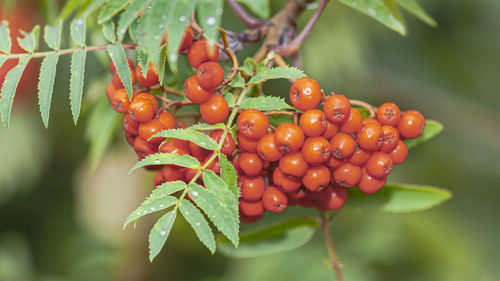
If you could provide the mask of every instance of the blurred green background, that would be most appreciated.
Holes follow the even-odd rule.
[[[405,13],[410,35],[402,37],[358,12],[332,1],[301,49],[304,71],[319,81],[324,91],[334,91],[375,104],[393,101],[405,109],[414,108],[445,125],[445,131],[435,139],[411,151],[406,162],[392,173],[390,181],[441,186],[454,192],[453,199],[431,210],[416,214],[395,215],[341,211],[333,220],[332,232],[341,259],[346,280],[497,280],[500,275],[500,203],[500,164],[500,70],[499,1],[438,1],[420,0],[421,4],[440,24],[436,30]],[[290,252],[256,259],[231,260],[219,254],[210,255],[183,220],[178,220],[164,250],[152,264],[147,259],[147,235],[153,223],[151,216],[141,220],[135,228],[129,227],[122,232],[122,224],[126,217],[147,195],[152,186],[152,175],[144,171],[126,174],[136,160],[132,150],[125,143],[122,130],[89,133],[87,127],[99,120],[89,120],[89,111],[106,109],[103,102],[105,84],[110,81],[104,54],[89,56],[86,71],[85,98],[79,124],[74,127],[69,106],[69,57],[62,57],[59,64],[49,128],[44,130],[38,110],[36,95],[36,71],[24,79],[14,104],[14,112],[10,130],[0,129],[0,281],[94,280],[309,280],[334,280],[322,239],[319,233],[305,246]],[[30,29],[33,24],[52,22],[63,2],[47,1],[2,1],[0,19],[16,20],[15,26]],[[287,96],[287,81],[272,82],[264,88],[268,94]],[[229,11],[224,17],[223,26],[234,31],[244,28]],[[106,148],[94,140],[111,133],[113,137],[112,147]],[[278,11],[285,1],[272,1],[272,12]],[[95,160],[101,149],[107,152],[97,167]],[[92,44],[103,43],[102,37],[89,35]],[[313,11],[307,11],[300,20],[302,26]],[[280,216],[267,214],[265,220],[277,220]],[[102,117],[120,120],[112,112]],[[94,149],[89,151],[89,144],[93,139]]]

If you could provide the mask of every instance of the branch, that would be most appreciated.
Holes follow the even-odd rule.
[[[325,8],[329,0],[321,0],[320,4],[309,21],[299,35],[294,38],[292,42],[285,47],[281,48],[277,50],[282,56],[289,56],[297,52],[300,47],[305,39],[309,34],[321,15]]]
[[[63,55],[75,53],[75,52],[84,48],[85,47],[79,47],[75,48],[51,51],[41,52],[37,52],[29,54],[30,53],[21,53],[7,54],[5,55],[7,60],[12,59],[19,58],[26,55],[31,55],[32,58],[39,58],[48,56],[50,54],[55,53],[59,53],[59,55]],[[102,50],[106,50],[107,49],[109,45],[102,45],[100,46],[92,46],[86,47],[86,51],[89,52]],[[135,44],[124,44],[122,45],[123,49],[135,49],[137,45]]]
[[[336,253],[330,231],[329,226],[329,222],[324,211],[321,211],[320,223],[325,237],[325,240],[330,257],[335,274],[338,281],[344,281],[340,266],[340,262],[336,254]]]
[[[264,25],[272,25],[272,23],[268,21],[262,21],[264,20],[257,19],[250,15],[234,0],[227,0],[228,3],[231,7],[238,18],[246,27],[251,28],[255,28]]]
[[[370,104],[363,101],[358,100],[354,99],[351,99],[350,102],[353,105],[362,107],[368,110],[370,114],[370,116],[368,117],[372,118],[376,116],[376,112],[377,108],[374,106]]]

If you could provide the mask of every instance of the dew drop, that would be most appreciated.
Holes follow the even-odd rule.
[[[174,62],[177,61],[178,57],[178,55],[174,53],[169,55],[170,60]]]
[[[77,19],[75,23],[79,25],[82,25],[83,24],[83,20],[82,19],[78,19],[78,21]]]
[[[164,26],[164,24],[160,24],[159,23],[158,28],[163,28]]]
[[[180,15],[179,21],[181,22],[185,22],[187,19],[187,17],[183,15],[181,17]]]
[[[186,210],[185,214],[188,215],[189,214]]]
[[[192,194],[192,196],[196,197],[196,196],[200,195],[195,191],[193,191]]]
[[[164,230],[159,233],[163,236],[167,235],[166,234],[166,231]]]
[[[161,203],[160,208],[164,206],[164,204],[162,204]]]
[[[153,211],[154,209],[155,211],[155,207],[154,207],[149,208]]]
[[[197,221],[196,226],[200,226],[200,223],[198,222]]]
[[[222,15],[223,11],[223,9],[221,8],[217,8],[216,13],[218,15]]]
[[[216,21],[215,17],[208,17],[206,21],[206,24],[210,26],[211,26],[215,25]]]
[[[367,10],[370,15],[375,16],[376,14],[375,10],[374,10],[370,8],[370,9]]]
[[[156,164],[160,164],[160,160],[155,160],[154,163]]]
[[[120,33],[125,34],[126,33],[126,29],[122,29],[121,28]]]

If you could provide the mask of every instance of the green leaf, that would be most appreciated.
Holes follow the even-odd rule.
[[[11,47],[11,42],[10,31],[8,27],[8,23],[6,20],[2,20],[0,27],[0,38],[2,38],[2,40],[0,40],[0,51],[7,54],[10,53]]]
[[[140,206],[129,215],[126,220],[123,227],[124,228],[131,222],[135,221],[144,216],[148,214],[163,210],[172,206],[177,202],[177,198],[172,196],[158,196],[160,197],[149,198],[143,202]]]
[[[237,214],[234,217],[234,210],[231,210],[231,207],[227,206],[225,202],[216,190],[212,189],[206,189],[199,185],[192,182],[189,186],[188,193],[197,206],[202,209],[207,216],[222,233],[236,246],[238,245],[238,236],[239,226]],[[227,190],[231,198],[236,201],[231,192]]]
[[[88,115],[88,120],[86,123],[86,127],[85,136],[89,144],[88,159],[89,157],[89,170],[95,171],[102,158],[108,151],[108,147],[112,142],[117,128],[121,128],[122,116],[118,114],[110,107],[109,102],[105,95],[101,95],[98,101],[91,106],[91,111]],[[95,88],[91,85],[87,91],[90,92]],[[102,90],[101,83],[100,85]]]
[[[149,258],[151,262],[159,253],[161,249],[165,243],[171,230],[177,214],[177,209],[174,209],[166,214],[160,218],[154,226],[150,233],[149,240],[149,245],[150,253]]]
[[[32,57],[28,55],[22,55],[19,60],[18,65],[10,70],[5,77],[1,90],[0,99],[0,115],[5,128],[8,128],[13,101],[18,84],[22,74],[27,64]]]
[[[130,99],[132,99],[133,93],[133,88],[131,75],[132,75],[127,61],[125,52],[120,42],[116,42],[118,43],[108,45],[108,52],[115,66],[120,79],[122,82],[128,94]]]
[[[98,23],[101,24],[106,21],[109,21],[113,16],[117,14],[127,6],[130,2],[130,0],[108,0],[107,4],[102,8],[100,13],[98,17]]]
[[[262,111],[269,111],[287,109],[291,109],[292,107],[286,103],[284,99],[279,97],[273,96],[263,96],[261,97],[251,98],[245,99],[242,103],[241,101],[240,107],[244,109],[256,109]]]
[[[301,78],[306,76],[303,71],[294,67],[286,66],[284,67],[278,67],[270,68],[260,72],[249,80],[247,85],[254,85],[262,83],[270,79],[278,79],[282,78],[291,79],[296,79]]]
[[[229,84],[230,87],[235,88],[241,88],[245,86],[245,82],[239,71]]]
[[[233,107],[235,105],[236,101],[233,94],[230,92],[228,92],[228,93],[224,95],[224,97],[227,103],[228,103],[228,107]]]
[[[237,0],[238,2],[246,4],[249,9],[258,16],[266,19],[270,17],[270,0]]]
[[[218,32],[216,28],[220,25],[221,17],[223,13],[223,0],[199,0],[198,14],[199,22],[201,26],[205,31],[205,33],[211,42],[216,42],[218,38]]]
[[[240,234],[240,243],[238,248],[234,248],[224,237],[217,237],[218,245],[222,253],[234,258],[252,258],[265,256],[282,252],[298,248],[306,243],[311,239],[319,225],[317,221],[311,217],[300,217],[290,219],[271,225],[245,233]]]
[[[397,4],[407,11],[415,16],[427,24],[433,27],[437,27],[437,23],[420,5],[416,0],[395,0]]]
[[[215,252],[216,245],[214,236],[212,231],[208,223],[203,215],[196,206],[187,200],[184,199],[180,202],[179,209],[181,213],[191,226],[195,232],[201,242],[209,249],[212,254]]]
[[[225,128],[225,124],[221,123],[213,124],[213,125],[205,123],[197,123],[187,128],[187,130],[191,130],[206,131],[211,131],[217,129],[221,129]]]
[[[272,116],[268,116],[268,117],[270,124],[276,127],[283,123],[289,122],[289,123],[293,122],[293,118],[292,116],[284,115],[270,115]]]
[[[227,158],[224,154],[220,154],[219,157],[219,161],[221,169],[221,179],[223,180],[234,195],[237,200],[240,196],[240,189],[237,185],[237,177],[238,177],[235,169],[233,165]]]
[[[167,48],[166,46],[162,46],[161,48],[159,62],[158,68],[159,66],[158,74],[159,72],[158,78],[161,86],[163,86],[163,82],[165,74],[165,66],[167,58]],[[141,71],[145,77],[147,74],[147,68],[141,68]]]
[[[255,68],[256,70],[257,65],[256,61],[251,57],[247,57],[244,61],[242,66],[239,67],[239,70],[243,72],[245,75],[249,76],[253,76],[254,74]]]
[[[21,30],[20,31],[24,38],[18,37],[17,40],[19,44],[19,46],[29,53],[31,53],[35,51],[38,47],[39,35],[40,26],[36,25],[32,30],[32,31],[28,33]]]
[[[157,186],[152,192],[148,200],[151,198],[160,197],[170,195],[175,193],[186,188],[187,186],[185,182],[179,181],[175,181],[171,182],[166,182],[162,184]]]
[[[115,30],[115,25],[113,21],[107,21],[102,25],[102,29],[104,37],[110,42],[112,42],[112,43],[116,41]]]
[[[74,122],[76,125],[80,112],[84,82],[84,76],[86,53],[86,46],[82,49],[77,50],[72,56],[71,63],[70,93],[70,98],[71,108]]]
[[[191,129],[168,129],[170,130],[165,130],[155,134],[151,138],[158,137],[175,138],[190,141],[206,149],[213,150],[217,149],[218,145],[216,141],[205,134]]]
[[[348,189],[349,195],[346,205],[347,208],[356,208],[372,210],[377,210],[390,213],[405,213],[425,210],[435,206],[451,198],[452,194],[447,190],[435,187],[404,184],[388,184],[374,194],[366,194],[362,192],[357,188]]]
[[[117,25],[117,34],[120,41],[124,39],[126,32],[130,26],[138,17],[141,12],[150,4],[151,0],[133,0],[125,9],[120,15]]]
[[[70,33],[73,41],[77,43],[78,45],[83,46],[85,45],[86,38],[85,34],[86,35],[85,31],[86,27],[85,23],[86,17],[82,17],[82,18],[74,18],[70,25]]]
[[[80,6],[82,1],[80,0],[69,0],[65,2],[64,6],[61,11],[59,15],[58,20],[64,21],[67,18]]]
[[[223,207],[227,209],[231,213],[236,220],[238,219],[238,200],[225,182],[211,170],[206,170],[203,174],[203,182],[207,190],[208,190],[217,196],[220,201],[223,202]]]
[[[7,56],[5,55],[0,54],[0,68],[2,67],[3,63],[7,60]]]
[[[45,127],[48,127],[49,118],[49,114],[50,110],[56,71],[59,55],[58,53],[51,53],[43,59],[41,67],[39,76],[38,91],[40,110],[43,122]],[[53,46],[57,48],[57,44]]]
[[[61,43],[62,25],[62,21],[59,21],[58,25],[54,26],[46,25],[44,29],[44,39],[48,46],[53,49],[55,50],[59,50],[60,48]]]
[[[395,31],[402,35],[406,35],[406,29],[405,24],[402,18],[397,9],[394,5],[392,0],[337,0],[340,2],[369,16],[380,22]]]
[[[156,0],[151,3],[151,8],[145,9],[141,22],[142,22],[140,30],[144,33],[144,38],[145,40],[143,48],[147,51],[148,56],[148,60],[153,62],[155,67],[158,68],[160,57],[160,46],[163,34],[167,26],[168,22],[168,16],[167,12],[171,10],[171,4],[172,6],[176,1],[165,0]]]
[[[408,148],[409,149],[417,146],[431,139],[440,133],[441,133],[444,128],[444,126],[440,123],[436,121],[432,120],[426,120],[426,124],[423,133],[418,137],[414,139],[407,139],[404,141]]]
[[[183,167],[196,169],[200,168],[200,164],[197,159],[189,155],[181,155],[173,153],[158,153],[152,154],[147,156],[143,159],[135,164],[131,169],[129,173],[139,168],[150,165],[175,165]]]
[[[168,23],[168,59],[170,67],[173,72],[177,72],[178,51],[181,44],[184,33],[186,28],[189,24],[189,21],[195,6],[198,0],[182,0],[180,1],[175,1],[172,8],[171,7]]]

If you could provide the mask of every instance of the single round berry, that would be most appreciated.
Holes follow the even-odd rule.
[[[149,143],[145,140],[140,137],[136,137],[134,141],[133,147],[136,153],[139,157],[141,159],[147,156],[148,155],[153,154],[157,152],[157,145],[156,145]]]
[[[135,70],[135,75],[138,83],[142,86],[147,87],[151,87],[159,83],[159,76],[157,71],[154,67],[152,62],[151,61],[148,65],[146,76],[143,76],[142,71],[142,70],[139,64],[137,66]]]
[[[225,154],[226,155],[230,155],[234,152],[236,148],[236,144],[232,135],[229,131],[225,138],[224,142],[221,149],[221,153]],[[216,141],[218,143],[220,142],[223,134],[224,134],[224,130],[214,130],[210,135],[210,137]]]
[[[200,106],[200,112],[202,117],[207,123],[212,124],[220,123],[224,121],[228,117],[229,113],[229,107],[227,102],[224,97],[218,94],[215,94],[205,103]]]
[[[157,145],[161,143],[165,138],[160,137],[150,138],[154,135],[166,129],[164,125],[158,120],[157,119],[153,119],[145,123],[141,123],[139,126],[138,130],[139,132],[139,136],[143,139],[153,144]]]
[[[196,104],[202,104],[208,101],[213,95],[213,90],[208,91],[202,88],[199,84],[196,78],[196,74],[186,79],[184,84],[185,94],[186,98],[192,102]]]
[[[239,203],[239,207],[242,213],[246,216],[252,216],[250,217],[263,215],[265,211],[264,208],[263,203],[262,201],[250,202],[240,198]]]
[[[361,173],[361,178],[358,187],[361,191],[367,194],[371,194],[376,192],[382,188],[385,185],[386,181],[386,177],[376,178],[378,177],[373,177],[369,174],[365,168],[362,168]]]
[[[304,112],[301,116],[299,120],[299,125],[302,130],[306,136],[315,137],[321,136],[325,132],[327,128],[327,122],[325,114],[321,110],[317,109],[311,109]]]
[[[322,98],[322,94],[321,89],[318,83],[315,79],[307,77],[303,77],[295,81],[290,88],[289,95],[292,105],[300,110],[304,111],[315,108],[318,106]]]
[[[162,168],[161,172],[165,182],[180,181],[184,181],[186,180],[185,175],[185,169],[182,167],[177,166],[173,165],[166,165]]]
[[[105,91],[108,97],[109,98],[111,94],[113,94],[116,90],[116,88],[112,82],[110,82],[107,86]]]
[[[291,175],[296,177],[300,177],[304,176],[307,172],[308,168],[309,167],[307,163],[304,159],[301,152],[291,152],[282,157],[279,162],[279,167],[282,172],[288,175]]]
[[[363,126],[363,128],[356,135],[358,145],[365,151],[375,151],[379,150],[382,146],[383,142],[383,132],[382,127],[376,124],[368,124]]]
[[[350,134],[359,132],[362,129],[363,125],[362,121],[363,119],[361,114],[358,109],[352,108],[351,107],[349,117],[341,123],[340,124],[340,130],[345,133]]]
[[[126,113],[129,105],[130,103],[129,97],[125,89],[119,89],[112,92],[113,93],[107,95],[111,105],[116,112],[121,113]]]
[[[189,142],[188,144],[191,155],[192,156],[200,161],[201,161],[207,157],[210,153],[210,151],[201,147],[196,144],[192,142]]]
[[[164,183],[165,182],[167,181],[164,179],[162,174],[161,171],[158,171],[155,176],[154,179],[154,185],[155,187]]]
[[[137,136],[137,135],[129,133],[130,132],[126,132],[125,135],[127,142],[130,146],[133,146],[135,141],[135,139]]]
[[[166,111],[162,111],[158,116],[158,120],[165,128],[166,129],[175,129],[177,126],[176,120],[174,119],[173,115]]]
[[[263,195],[262,200],[264,207],[267,211],[274,213],[279,213],[286,209],[287,205],[287,198],[285,194],[280,190],[277,188],[272,186],[267,189],[266,190]]]
[[[238,132],[237,137],[240,148],[245,151],[248,152],[256,153],[257,152],[257,148],[259,141],[258,139],[249,138],[240,132]]]
[[[358,166],[354,165],[350,163],[346,163],[335,169],[333,173],[333,178],[332,183],[335,183],[342,187],[347,188],[353,187],[359,183],[361,176],[361,168]]]
[[[362,120],[363,126],[365,126],[369,124],[377,125],[378,126],[382,126],[382,124],[376,119],[372,118],[368,117],[370,118],[365,118]]]
[[[219,51],[215,43],[211,45],[207,40],[199,40],[192,44],[188,51],[187,56],[189,62],[194,68],[198,68],[201,64],[207,61],[217,62],[219,58]]]
[[[307,163],[314,165],[320,164],[326,162],[330,157],[330,144],[326,138],[320,137],[312,137],[306,139],[302,147],[301,152],[304,159]]]
[[[382,145],[380,149],[382,152],[386,152],[388,153],[392,151],[398,145],[399,139],[399,133],[397,129],[391,126],[385,125],[383,127],[382,125],[383,137],[383,141]]]
[[[133,72],[134,68],[134,64],[132,60],[128,57],[127,58],[126,56],[127,62],[129,66],[130,71]],[[110,73],[114,75],[116,72],[116,68],[113,62],[111,60],[110,69]]]
[[[355,150],[356,144],[355,140],[349,135],[344,133],[339,133],[333,137],[330,141],[330,149],[332,157],[333,157],[339,160],[345,159],[349,157],[353,154]]]
[[[138,131],[139,123],[134,121],[130,119],[129,115],[124,115],[122,122],[123,129],[128,133],[129,133],[133,135],[138,135],[139,133]]]
[[[351,106],[350,101],[343,95],[338,94],[334,94],[327,97],[325,101],[323,106],[323,110],[328,120],[334,123],[340,123],[349,118]]]
[[[118,73],[116,73],[113,75],[112,82],[116,89],[120,89],[124,88],[124,85]],[[135,82],[135,77],[133,69],[131,71],[131,76],[132,86]]]
[[[172,153],[180,155],[185,155],[190,153],[188,142],[184,140],[173,138],[164,143],[158,148],[158,152],[163,153]]]
[[[195,34],[192,28],[191,27],[187,27],[184,33],[182,40],[181,46],[180,46],[178,51],[179,53],[183,52],[187,50],[191,47],[193,39],[193,37]]]
[[[220,174],[220,166],[219,157],[215,157],[213,161],[206,167],[207,169],[212,171],[217,174]],[[203,164],[205,164],[212,158],[213,154],[209,154],[205,159],[203,162]]]
[[[382,104],[376,111],[376,116],[379,122],[383,125],[387,125],[395,127],[397,127],[401,119],[401,113],[399,107],[395,104],[390,102]]]
[[[318,165],[316,166],[311,166],[303,177],[302,180],[303,185],[308,189],[314,192],[318,192],[324,188],[329,184],[331,176],[330,170],[324,165]]]
[[[150,101],[153,107],[154,111],[158,110],[159,106],[158,102],[155,97],[155,96],[147,92],[137,92],[139,93],[134,92],[134,95],[132,101],[136,99],[142,99],[142,98],[146,99]]]
[[[350,163],[354,165],[361,166],[363,166],[368,160],[370,156],[370,153],[367,152],[362,149],[358,146],[356,146],[356,148],[354,152],[351,156],[349,160]]]
[[[238,162],[239,169],[243,171],[245,175],[250,176],[257,176],[262,171],[263,167],[263,162],[260,157],[257,154],[253,153],[245,152],[240,155]]]
[[[425,127],[426,120],[423,115],[419,112],[415,110],[408,110],[403,113],[401,120],[398,125],[398,129],[401,136],[405,138],[410,139],[415,138],[421,135]]]
[[[400,164],[404,162],[408,153],[408,149],[406,145],[403,141],[399,140],[398,144],[389,154],[394,164]]]
[[[322,136],[323,137],[327,139],[330,139],[334,137],[338,132],[339,128],[338,124],[334,123],[331,122],[327,120],[327,124],[326,129]]]
[[[302,185],[300,178],[288,175],[284,173],[278,167],[274,169],[273,174],[273,181],[274,185],[280,187],[286,192],[292,192],[298,190]]]
[[[334,169],[339,167],[343,164],[348,162],[348,158],[340,159],[335,158],[333,155],[327,160],[326,165]]]
[[[212,90],[218,87],[224,80],[224,72],[222,68],[218,63],[209,61],[200,65],[198,69],[197,68],[196,78],[200,86],[204,89],[208,90]]]
[[[250,138],[258,139],[262,137],[267,134],[269,126],[269,121],[266,115],[260,111],[255,109],[247,109],[240,113],[237,119],[237,123],[238,131],[246,136]]]
[[[325,194],[325,196],[322,196],[321,203],[321,207],[327,210],[340,210],[343,206],[347,200],[348,196],[347,190],[344,188],[337,186],[328,186],[321,192]]]
[[[146,123],[153,119],[155,112],[153,105],[152,105],[150,100],[143,98],[134,98],[130,104],[129,105],[128,110],[128,114],[131,120],[132,120],[139,123]]]
[[[263,215],[253,216],[247,216],[241,213],[239,217],[241,222],[248,224],[254,223],[262,219]]]
[[[365,166],[365,167],[367,171],[371,176],[381,178],[386,176],[390,174],[392,170],[393,166],[393,162],[392,159],[389,154],[382,152],[374,152],[370,157],[367,162]]]
[[[279,150],[284,153],[289,152],[298,151],[302,146],[304,142],[304,134],[300,127],[292,123],[281,123],[277,128],[274,133],[275,137],[275,140]]]
[[[264,160],[269,161],[276,161],[280,159],[284,154],[279,150],[275,140],[275,135],[273,134],[267,134],[258,141],[257,148],[257,152],[260,157]]]
[[[264,192],[266,188],[266,185],[263,177],[259,176],[253,177],[249,177],[243,176],[240,181],[241,197],[242,198],[249,201],[256,201],[261,199]]]

